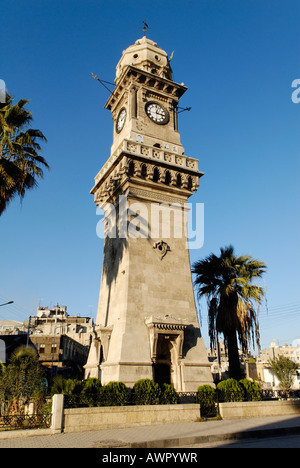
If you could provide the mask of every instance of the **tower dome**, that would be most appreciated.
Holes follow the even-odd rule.
[[[145,36],[136,41],[135,44],[130,46],[124,50],[121,58],[116,67],[116,77],[115,82],[117,83],[122,74],[123,71],[126,66],[130,65],[137,68],[168,79],[172,81],[172,69],[171,69],[167,53],[163,49],[159,48],[155,42]]]

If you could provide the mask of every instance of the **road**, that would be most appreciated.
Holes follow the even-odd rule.
[[[203,444],[198,444],[186,446],[181,448],[187,448],[191,449],[195,448],[199,449],[200,448],[255,448],[300,448],[300,435],[296,435],[292,436],[288,436],[276,437],[257,439],[250,439],[225,443],[223,442],[214,442]]]

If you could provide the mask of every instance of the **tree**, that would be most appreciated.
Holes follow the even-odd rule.
[[[8,400],[18,402],[18,407],[23,407],[29,399],[40,396],[43,392],[44,373],[39,363],[38,355],[34,348],[30,347],[19,347],[12,355],[9,363],[0,382],[0,400]]]
[[[245,354],[251,341],[259,347],[259,331],[257,315],[255,308],[260,304],[264,293],[263,288],[251,283],[256,279],[261,277],[267,268],[264,263],[249,256],[235,256],[233,246],[229,246],[220,249],[220,256],[211,254],[206,258],[193,264],[192,273],[196,274],[194,283],[197,291],[198,299],[205,297],[207,301],[210,344],[212,349],[217,343],[218,334],[222,333],[224,337],[224,344],[228,351],[229,367],[229,376],[237,380],[242,378],[238,352],[238,340]]]
[[[4,377],[5,371],[6,369],[4,364],[0,361],[0,380]]]
[[[50,169],[47,163],[41,155],[41,149],[40,142],[47,141],[45,137],[41,131],[30,128],[33,117],[30,111],[24,108],[30,102],[22,98],[17,104],[13,104],[13,97],[7,93],[5,103],[0,104],[0,215],[4,212],[9,202],[16,196],[23,198],[27,190],[34,188],[37,184],[37,179],[43,178],[43,168]]]
[[[299,365],[290,359],[280,354],[279,356],[269,360],[269,364],[271,368],[272,373],[278,378],[281,389],[287,392],[292,388],[294,377],[295,372],[299,367]]]

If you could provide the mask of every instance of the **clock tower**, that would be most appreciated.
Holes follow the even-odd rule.
[[[150,378],[159,383],[171,383],[177,391],[195,391],[200,384],[212,384],[210,366],[198,322],[194,297],[186,232],[187,216],[187,200],[197,190],[202,173],[198,169],[198,160],[185,155],[178,129],[177,116],[179,100],[187,88],[173,81],[170,60],[167,54],[152,41],[145,36],[124,51],[116,69],[115,88],[104,107],[111,111],[113,122],[113,140],[110,156],[96,177],[92,192],[96,205],[104,209],[105,235],[101,283],[96,323],[88,361],[85,367],[85,376],[99,378],[103,384],[113,381],[122,381],[130,388],[140,378]]]

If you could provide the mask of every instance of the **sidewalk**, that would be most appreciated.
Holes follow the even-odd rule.
[[[157,425],[95,431],[56,434],[52,435],[49,430],[36,430],[0,432],[0,448],[130,448],[179,448],[185,446],[216,441],[226,441],[250,438],[258,438],[300,434],[300,415],[298,416],[289,416],[226,420]]]

